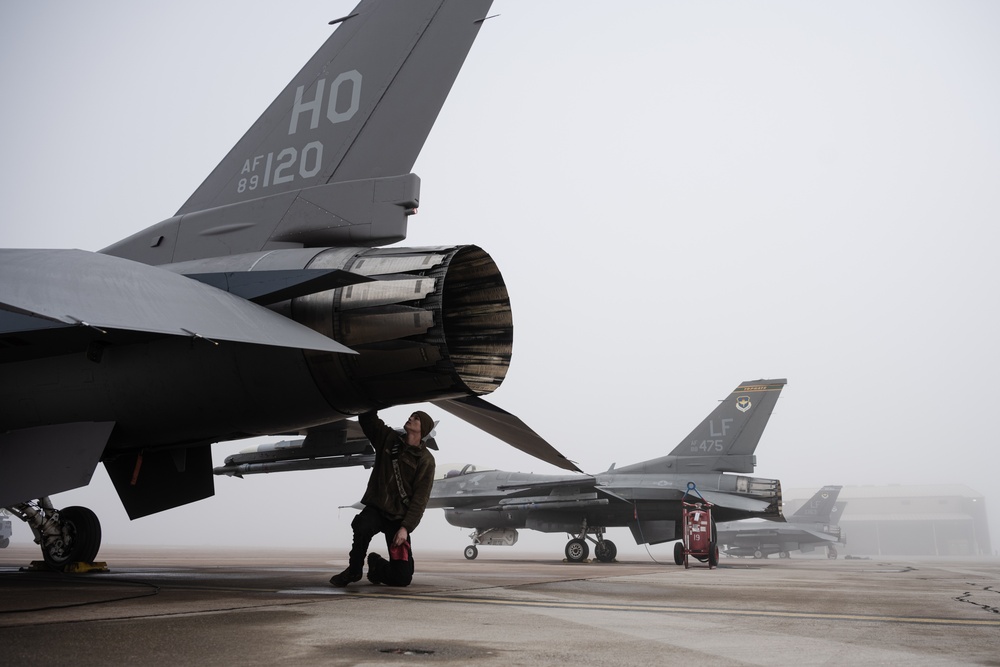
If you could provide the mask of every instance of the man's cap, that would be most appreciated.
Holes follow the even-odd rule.
[[[438,449],[436,442],[432,439],[427,439],[434,429],[435,423],[431,417],[425,412],[421,411],[417,411],[412,414],[417,417],[421,424],[421,439],[426,441],[425,443],[429,448]]]

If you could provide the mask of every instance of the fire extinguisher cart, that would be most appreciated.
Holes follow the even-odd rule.
[[[690,482],[682,503],[683,540],[675,544],[674,557],[676,565],[683,564],[685,568],[690,568],[690,558],[692,557],[703,563],[708,563],[709,569],[713,569],[718,565],[719,555],[718,546],[713,536],[712,504],[705,500],[697,490],[693,482]],[[697,494],[696,500],[693,494]]]

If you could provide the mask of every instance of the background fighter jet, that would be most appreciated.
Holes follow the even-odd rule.
[[[471,465],[452,470],[439,465],[440,478],[435,481],[428,507],[444,507],[446,520],[454,526],[473,528],[473,544],[465,548],[465,558],[474,559],[478,554],[477,544],[513,546],[519,528],[572,534],[564,550],[569,561],[583,561],[590,555],[587,540],[595,544],[595,556],[606,563],[615,559],[617,547],[603,536],[608,527],[629,527],[637,544],[654,544],[681,539],[681,505],[692,481],[703,498],[714,504],[713,517],[716,521],[760,516],[780,520],[780,481],[725,473],[752,473],[756,464],[754,452],[786,379],[743,382],[666,456],[593,475],[552,476],[477,469]]]
[[[95,253],[78,250],[1,250],[0,265],[0,503],[30,525],[49,564],[94,560],[100,545],[100,524],[93,512],[83,507],[53,508],[48,495],[86,485],[102,460],[129,515],[133,519],[210,496],[214,492],[210,446],[216,442],[270,434],[306,436],[290,457],[306,451],[310,467],[357,465],[367,460],[349,439],[342,420],[366,410],[430,400],[546,461],[570,470],[577,468],[517,419],[477,398],[500,385],[510,364],[513,329],[509,299],[501,273],[486,251],[472,245],[424,248],[383,248],[406,237],[407,220],[419,204],[420,179],[410,170],[482,24],[491,0],[364,1],[339,23],[337,29],[174,216]]]
[[[4,510],[0,508],[0,548],[6,548],[10,543],[10,538],[12,534],[12,527],[10,519]]]
[[[717,524],[717,542],[726,554],[739,557],[750,556],[759,559],[778,552],[780,558],[788,558],[791,551],[809,552],[818,546],[826,546],[828,558],[837,558],[836,544],[844,541],[838,522],[843,506],[836,501],[842,486],[824,486],[808,501],[787,519],[785,524],[773,525],[762,522],[729,522]]]

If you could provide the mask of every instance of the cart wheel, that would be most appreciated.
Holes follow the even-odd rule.
[[[679,566],[684,564],[684,548],[682,542],[676,542],[674,549],[674,558],[675,564]]]
[[[474,545],[470,545],[465,548],[464,553],[465,558],[469,560],[474,560],[478,555],[478,548]]]
[[[713,541],[709,545],[708,559],[708,563],[711,568],[718,566],[719,558],[719,550],[717,545]]]
[[[582,562],[586,560],[589,555],[589,548],[586,542],[582,539],[574,538],[567,543],[565,550],[565,554],[568,561],[573,562]]]

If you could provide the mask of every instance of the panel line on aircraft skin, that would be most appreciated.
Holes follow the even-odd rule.
[[[387,594],[348,591],[346,597],[401,600],[428,602],[459,603],[501,606],[629,612],[695,615],[711,615],[782,618],[788,619],[843,621],[929,625],[948,625],[1000,627],[1000,620],[949,619],[944,618],[891,616],[810,612],[753,610],[661,606],[651,605],[536,601],[423,594]]]

